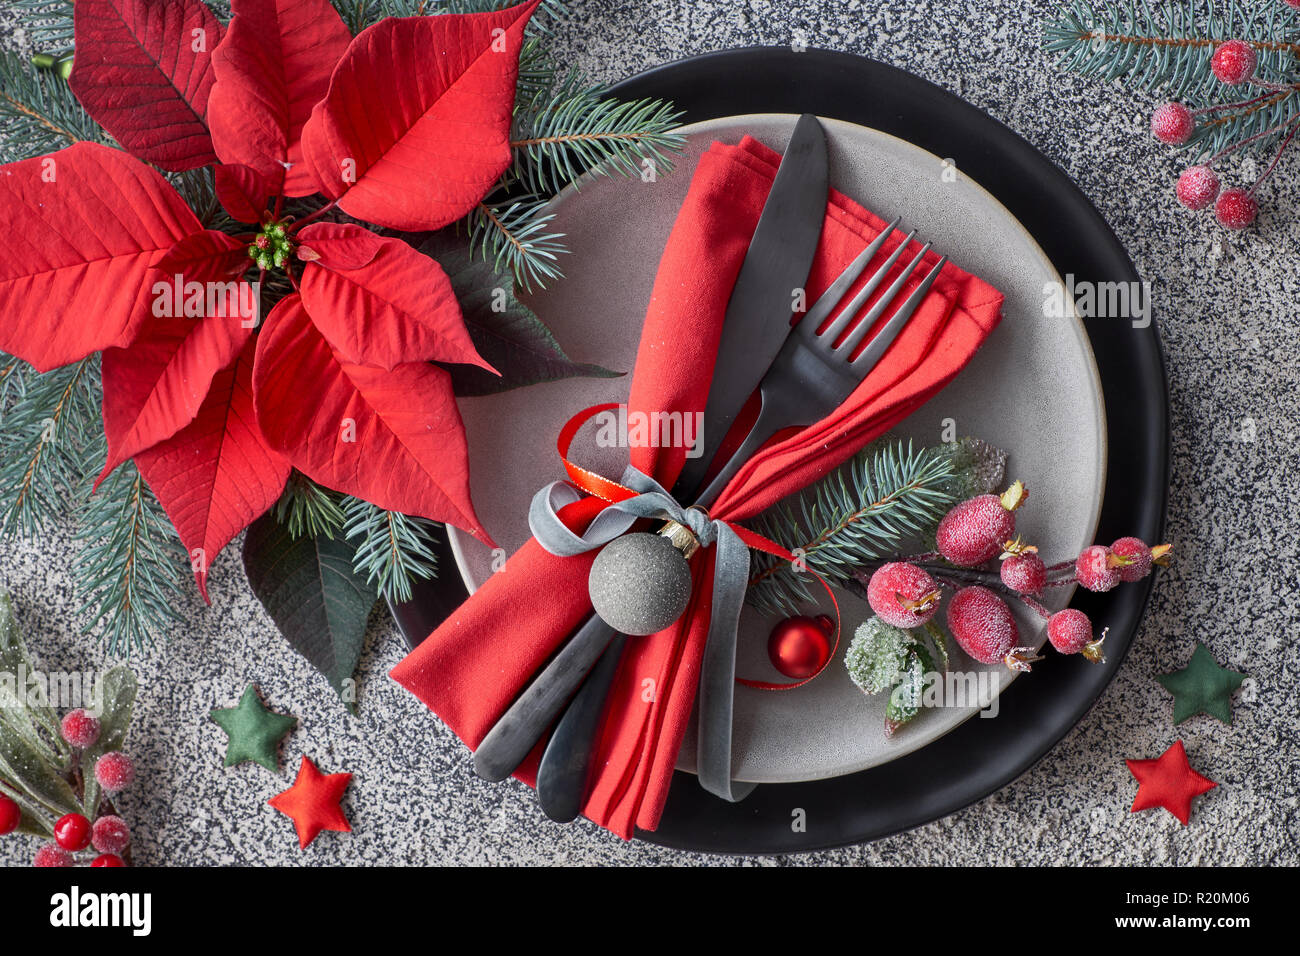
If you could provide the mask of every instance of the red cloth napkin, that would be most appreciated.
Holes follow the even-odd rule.
[[[629,411],[696,412],[704,409],[726,306],[781,158],[777,153],[747,136],[738,146],[715,143],[702,157],[663,254],[644,326],[629,399]],[[591,610],[585,582],[595,553],[567,558],[552,556],[530,540],[456,612],[391,672],[434,711],[473,749],[529,679]],[[955,376],[998,323],[1003,295],[986,283],[949,262],[916,313],[883,358],[843,406],[815,425],[776,437],[735,476],[711,510],[712,517],[735,521],[753,516],[830,471],[925,402]],[[712,549],[692,561],[696,582],[691,608],[668,632],[628,640],[607,709],[596,761],[597,778],[584,815],[623,837],[656,828],[694,700],[708,624]],[[884,226],[886,222],[833,190],[807,289],[810,304]],[[631,463],[670,488],[685,461],[683,448],[632,448]],[[566,521],[580,530],[605,503],[587,498],[562,512]],[[540,746],[515,776],[533,785]],[[876,261],[892,252],[901,236],[888,242]],[[921,267],[912,280],[913,287],[928,270]]]

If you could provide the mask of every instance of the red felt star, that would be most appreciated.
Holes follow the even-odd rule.
[[[1216,787],[1217,783],[1190,768],[1182,740],[1177,740],[1158,759],[1126,760],[1128,767],[1140,785],[1131,812],[1163,807],[1170,811],[1183,825],[1187,825],[1192,799]]]
[[[300,843],[300,848],[306,848],[322,830],[351,832],[351,827],[339,804],[352,777],[352,773],[322,774],[308,757],[304,756],[294,786],[269,800],[270,805],[293,819]]]

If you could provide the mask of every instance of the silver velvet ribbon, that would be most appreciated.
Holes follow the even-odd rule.
[[[727,522],[711,519],[702,509],[685,507],[657,482],[629,464],[620,482],[638,494],[601,510],[581,535],[568,528],[558,516],[559,509],[583,497],[573,486],[560,480],[538,490],[529,507],[529,527],[541,546],[550,553],[566,558],[600,548],[629,530],[639,518],[657,518],[675,521],[689,528],[703,546],[716,545],[710,626],[702,662],[698,695],[699,715],[697,750],[697,774],[703,788],[727,801],[740,801],[752,791],[755,785],[731,781],[731,750],[737,630],[749,576],[749,550]]]

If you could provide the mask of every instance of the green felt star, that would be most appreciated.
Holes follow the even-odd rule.
[[[233,708],[212,710],[210,716],[226,733],[229,739],[224,765],[230,767],[246,761],[255,761],[273,772],[278,772],[278,749],[281,739],[298,724],[295,717],[270,712],[263,705],[254,685],[250,684],[244,692],[238,705]]]
[[[1177,672],[1158,676],[1159,682],[1175,696],[1173,715],[1175,725],[1201,712],[1210,715],[1227,724],[1231,724],[1231,696],[1247,676],[1219,666],[1213,656],[1203,644],[1198,642],[1187,667]]]

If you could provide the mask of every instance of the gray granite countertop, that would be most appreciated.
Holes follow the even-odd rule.
[[[490,785],[475,778],[467,750],[418,701],[386,678],[405,648],[387,614],[375,613],[361,667],[360,717],[349,717],[311,667],[286,646],[246,586],[236,547],[226,549],[212,568],[210,608],[190,593],[184,623],[161,645],[135,659],[143,690],[129,748],[139,759],[138,782],[120,801],[136,832],[135,857],[142,864],[810,864],[1224,864],[1300,862],[1300,809],[1297,804],[1298,559],[1300,384],[1298,164],[1294,150],[1264,190],[1264,209],[1255,228],[1237,236],[1181,211],[1170,198],[1179,160],[1145,134],[1150,101],[1055,72],[1038,49],[1041,22],[1053,1],[972,0],[938,3],[717,0],[571,0],[574,19],[557,34],[562,59],[606,82],[686,55],[747,45],[792,43],[854,52],[902,67],[962,95],[1025,137],[1076,180],[1110,223],[1153,288],[1155,314],[1168,360],[1173,452],[1168,534],[1178,547],[1178,562],[1160,577],[1149,613],[1117,678],[1077,727],[1035,767],[995,795],[944,820],[866,846],[790,857],[739,859],[675,852],[640,842],[625,843],[589,823],[559,828],[545,819],[522,784]],[[103,658],[93,638],[79,635],[69,566],[75,553],[68,536],[0,548],[0,585],[13,591],[33,652],[48,670],[98,667]],[[224,735],[206,716],[213,706],[231,706],[252,680],[275,709],[299,716],[300,728],[287,738],[279,777],[254,764],[223,770]],[[288,785],[304,752],[326,771],[356,774],[345,803],[354,833],[326,833],[300,853],[288,820],[265,803]],[[1154,677],[1185,665],[1196,639],[1206,642],[1220,661],[1251,676],[1236,700],[1231,727],[1201,716],[1173,729],[1170,698]],[[1194,765],[1221,785],[1196,802],[1189,828],[1166,812],[1129,814],[1135,786],[1123,759],[1156,756],[1180,736]],[[17,14],[0,6],[0,36],[12,47],[26,44]],[[0,862],[27,863],[33,841],[0,838]]]

